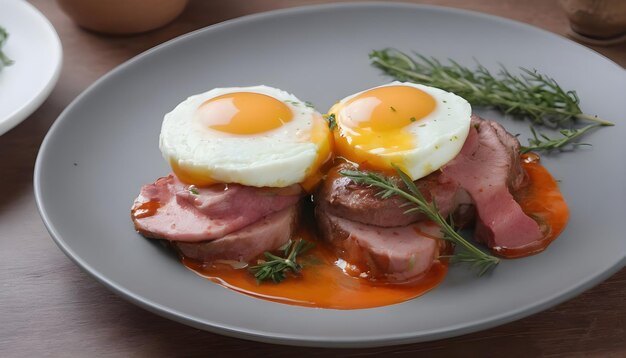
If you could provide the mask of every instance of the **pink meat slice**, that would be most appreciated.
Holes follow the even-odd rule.
[[[243,228],[218,239],[198,243],[174,242],[173,245],[186,257],[206,262],[212,262],[216,260],[232,260],[244,262],[248,262],[254,259],[266,251],[272,251],[287,243],[296,229],[298,214],[298,205],[293,205],[280,211],[271,214]]]
[[[316,215],[321,235],[326,240],[339,249],[340,257],[350,264],[355,264],[361,267],[365,266],[372,278],[385,277],[388,281],[402,282],[417,278],[429,271],[439,254],[442,234],[438,226],[431,222],[425,221],[402,227],[387,228],[369,225],[339,217],[320,209],[316,207]]]
[[[456,182],[467,192],[474,202],[477,214],[475,238],[485,243],[496,252],[502,248],[519,248],[542,239],[544,235],[543,230],[537,222],[525,214],[520,206],[514,199],[510,190],[520,186],[524,177],[518,173],[516,168],[520,167],[518,158],[511,158],[511,144],[502,141],[501,134],[506,133],[503,128],[494,122],[475,120],[460,154],[442,168],[442,177]]]
[[[136,230],[146,237],[167,239],[171,241],[192,242],[199,242],[223,237],[274,213],[295,205],[303,195],[299,184],[284,188],[259,188],[233,184],[212,186],[204,188],[193,188],[183,183],[173,174],[159,179],[155,183],[142,186],[140,195],[135,201],[131,211]],[[155,212],[147,214],[143,208],[153,203],[157,208]]]

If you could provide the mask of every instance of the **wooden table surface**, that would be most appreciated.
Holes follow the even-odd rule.
[[[233,1],[192,1],[183,15],[169,25],[153,32],[130,37],[110,37],[93,34],[79,29],[60,11],[55,2],[48,0],[31,1],[55,26],[64,47],[64,65],[59,82],[47,101],[20,125],[0,137],[0,357],[37,356],[174,356],[207,355],[216,356],[265,355],[274,357],[344,355],[352,356],[403,355],[425,354],[430,357],[467,355],[492,356],[503,354],[511,356],[626,356],[626,269],[578,297],[542,313],[492,329],[455,338],[426,343],[384,348],[335,350],[289,347],[245,341],[204,332],[160,317],[135,306],[116,296],[79,269],[53,243],[37,212],[32,187],[33,168],[37,152],[47,130],[64,108],[91,83],[122,62],[158,44],[187,32],[235,17],[278,8],[324,2],[299,0]],[[568,24],[555,1],[436,0],[424,2],[476,10],[525,22],[561,35],[568,33]],[[626,43],[612,47],[593,49],[626,67]]]

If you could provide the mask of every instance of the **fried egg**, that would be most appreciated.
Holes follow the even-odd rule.
[[[218,88],[190,97],[181,103],[164,117],[160,137],[160,150],[176,175],[181,181],[199,186],[206,186],[218,183],[234,183],[258,187],[284,187],[298,183],[310,188],[321,179],[319,167],[331,157],[332,137],[326,121],[311,105],[284,91],[266,86]]]
[[[452,93],[437,88],[411,83],[393,82],[386,85],[369,89],[344,98],[332,107],[329,112],[329,118],[335,120],[337,127],[334,131],[336,154],[367,168],[388,172],[394,172],[393,165],[397,166],[405,172],[414,180],[421,178],[440,168],[455,157],[460,151],[469,133],[471,110],[470,104],[464,99]]]

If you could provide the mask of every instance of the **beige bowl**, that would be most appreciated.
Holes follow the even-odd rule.
[[[602,39],[618,37],[622,35],[626,34],[626,0],[560,0],[560,4],[567,15],[572,29],[577,33],[588,37]]]
[[[145,32],[165,25],[181,14],[187,4],[188,0],[57,0],[62,10],[76,23],[82,27],[93,31],[110,34],[129,34]]]

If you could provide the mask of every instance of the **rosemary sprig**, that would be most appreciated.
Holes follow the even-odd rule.
[[[592,124],[578,129],[563,129],[559,131],[563,136],[560,138],[551,138],[535,130],[532,126],[530,127],[533,137],[528,140],[530,146],[521,146],[521,153],[525,153],[533,151],[540,151],[565,150],[569,145],[572,149],[578,146],[591,145],[587,143],[574,142],[574,140],[580,137],[587,132],[602,125],[599,124]]]
[[[9,66],[9,65],[13,64],[13,60],[12,60],[6,56],[2,50],[2,48],[6,42],[8,38],[8,34],[6,30],[2,27],[0,27],[0,69],[5,66]]]
[[[416,82],[453,92],[464,98],[473,105],[492,107],[514,116],[531,119],[533,123],[559,128],[570,127],[571,122],[579,119],[593,122],[603,125],[614,125],[612,123],[591,115],[583,113],[579,105],[579,99],[575,91],[567,91],[560,87],[555,80],[534,70],[522,68],[520,76],[512,75],[504,66],[496,76],[479,63],[476,69],[471,69],[451,60],[446,65],[436,59],[417,54],[412,58],[406,54],[394,49],[373,50],[369,56],[373,64],[397,80]]]
[[[451,242],[463,248],[463,251],[452,256],[453,262],[465,262],[469,264],[478,271],[478,275],[481,276],[499,263],[499,259],[482,251],[463,238],[453,227],[453,223],[449,222],[440,214],[434,201],[430,203],[427,201],[411,179],[399,168],[395,166],[394,167],[401,179],[407,187],[408,191],[401,188],[390,179],[374,172],[367,172],[348,170],[341,170],[340,174],[349,178],[356,183],[379,188],[381,191],[377,194],[383,199],[396,195],[405,199],[416,206],[404,212],[407,213],[420,211],[439,226],[443,234],[443,239]]]
[[[286,279],[288,270],[297,275],[301,271],[302,267],[297,261],[297,256],[301,255],[315,246],[312,242],[300,239],[294,243],[291,239],[278,249],[282,252],[284,257],[277,256],[267,251],[264,254],[266,260],[260,260],[256,265],[248,268],[254,275],[258,283],[269,280],[279,283]]]

